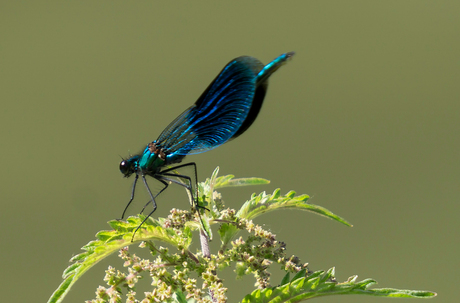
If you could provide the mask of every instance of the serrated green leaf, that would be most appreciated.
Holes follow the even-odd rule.
[[[293,303],[302,301],[316,297],[331,295],[352,294],[393,297],[430,298],[436,296],[436,293],[428,291],[410,290],[401,290],[389,288],[375,289],[367,289],[372,285],[376,283],[373,279],[368,279],[358,282],[352,282],[350,278],[347,282],[339,283],[332,280],[335,269],[333,268],[325,272],[321,270],[300,278],[296,276],[289,282],[284,283],[277,287],[255,291],[243,299],[241,303],[263,303],[288,302]],[[283,277],[283,282],[286,280]]]
[[[325,208],[314,204],[306,203],[310,196],[306,195],[302,195],[296,196],[296,191],[291,191],[283,196],[280,193],[280,189],[276,189],[271,195],[264,192],[258,195],[253,194],[250,200],[245,202],[236,215],[236,217],[251,220],[265,213],[276,210],[285,209],[291,209],[306,210],[326,217],[335,220],[348,226],[353,226],[342,218],[334,214]],[[238,234],[240,230],[230,224],[224,227],[223,223],[223,228],[219,230],[220,238],[221,236],[222,247],[226,247],[231,240]]]
[[[305,268],[296,273],[292,279],[292,281],[296,280],[297,279],[305,276],[306,274],[306,270]],[[281,283],[281,285],[285,284],[286,283]]]
[[[238,212],[236,216],[240,218],[245,218],[250,220],[262,214],[279,209],[296,209],[310,211],[342,223],[348,226],[352,226],[350,223],[323,207],[306,202],[310,197],[307,195],[303,195],[295,196],[295,191],[291,191],[281,197],[280,189],[276,189],[271,195],[264,192],[258,195],[253,195],[249,201],[245,202]]]
[[[286,274],[282,279],[280,285],[282,285],[287,284],[290,280],[290,274],[288,271]]]
[[[228,175],[230,176],[226,176],[217,178],[214,188],[216,189],[219,188],[231,187],[244,186],[263,185],[271,183],[270,182],[270,181],[266,179],[254,177],[246,178],[241,178],[233,179],[234,175]]]
[[[206,189],[207,187],[211,187],[211,191],[219,188],[230,187],[243,186],[270,184],[270,181],[266,179],[254,177],[233,179],[235,175],[229,175],[217,177],[219,171],[219,167],[216,167],[212,174],[210,178],[205,180],[205,182],[200,183],[202,189]]]
[[[428,298],[435,297],[437,294],[434,292],[427,291],[413,290],[403,290],[391,288],[383,288],[379,289],[373,289],[371,294],[375,296],[394,297],[420,298]]]
[[[240,230],[233,224],[225,223],[221,225],[218,231],[220,236],[221,242],[223,246],[222,248],[233,239],[234,235],[236,235]]]
[[[172,297],[173,301],[171,302],[180,303],[188,303],[185,295],[180,291],[176,291],[173,295]]]
[[[108,231],[102,231],[96,234],[97,240],[91,241],[81,249],[86,251],[71,258],[72,264],[64,271],[63,276],[64,280],[52,295],[48,301],[50,303],[58,303],[62,301],[74,283],[88,270],[101,260],[125,246],[131,245],[141,241],[156,240],[165,242],[174,245],[181,249],[187,249],[191,242],[191,229],[188,227],[184,228],[183,233],[179,236],[173,228],[163,228],[158,221],[153,219],[147,220],[137,232],[133,242],[131,242],[132,234],[145,217],[141,216],[138,217],[129,217],[126,222],[114,220],[109,222],[110,226],[114,227],[114,230]]]

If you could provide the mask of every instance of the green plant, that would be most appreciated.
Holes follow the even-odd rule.
[[[108,223],[114,230],[98,232],[96,240],[90,242],[81,249],[85,251],[71,259],[72,264],[63,273],[64,280],[47,302],[61,302],[74,283],[90,268],[102,259],[118,250],[127,270],[121,271],[109,266],[104,279],[108,287],[100,286],[96,292],[96,299],[89,302],[122,302],[122,296],[126,297],[125,302],[226,302],[226,289],[219,277],[219,273],[223,268],[234,266],[237,278],[247,275],[254,275],[256,289],[250,294],[243,298],[241,302],[297,302],[320,296],[344,294],[354,294],[393,297],[404,297],[427,298],[436,296],[435,292],[425,291],[403,290],[386,288],[368,289],[377,282],[369,278],[358,282],[356,275],[343,282],[337,282],[334,277],[335,268],[324,271],[311,271],[294,256],[286,256],[284,243],[277,240],[275,235],[256,224],[251,220],[264,213],[280,209],[294,209],[311,211],[349,226],[348,222],[324,208],[307,202],[309,198],[306,194],[297,196],[293,190],[282,196],[278,188],[273,194],[255,194],[237,211],[225,207],[220,194],[215,189],[232,186],[267,184],[268,180],[257,178],[234,179],[232,175],[217,177],[218,167],[209,179],[198,185],[199,203],[207,209],[200,209],[201,217],[198,212],[173,209],[167,218],[149,219],[137,232],[132,243],[132,233],[145,217],[141,215],[137,217],[129,217],[126,222],[113,220]],[[152,280],[152,290],[144,293],[144,298],[140,299],[136,293],[136,283],[147,274]],[[218,231],[221,246],[218,252],[213,253],[209,251],[208,240],[213,237],[210,225],[220,224]],[[140,246],[149,250],[153,260],[139,258],[129,253],[128,246],[140,242]],[[269,269],[278,263],[286,273],[283,279],[275,286],[271,286]],[[194,253],[189,248],[192,241],[193,231],[199,231],[201,250]],[[173,253],[169,249],[158,245],[159,241],[166,243],[174,248]],[[248,236],[244,238],[237,235],[244,230],[248,232]]]

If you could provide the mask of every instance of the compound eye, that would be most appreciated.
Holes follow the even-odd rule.
[[[132,163],[129,162],[125,160],[122,160],[120,163],[119,168],[122,174],[124,174],[126,177],[132,174],[134,171]]]

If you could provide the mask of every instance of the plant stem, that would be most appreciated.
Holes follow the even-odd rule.
[[[206,233],[203,229],[200,229],[200,240],[203,256],[209,259],[211,255],[210,252],[209,245],[209,241],[208,237]]]

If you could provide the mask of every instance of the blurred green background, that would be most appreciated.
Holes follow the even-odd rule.
[[[0,5],[0,119],[2,150],[1,163],[2,297],[2,302],[45,302],[61,282],[61,275],[69,261],[99,230],[108,229],[107,221],[119,217],[129,198],[132,180],[123,179],[117,168],[121,157],[141,150],[198,97],[227,62],[240,55],[251,55],[267,63],[283,52],[296,51],[296,57],[272,76],[268,93],[257,121],[243,136],[208,153],[187,157],[198,164],[199,179],[204,181],[219,164],[222,174],[265,177],[273,182],[266,186],[223,190],[227,205],[237,208],[254,191],[293,190],[313,196],[311,202],[323,206],[353,223],[353,229],[306,212],[277,212],[260,217],[255,222],[276,233],[279,240],[287,242],[288,254],[296,254],[314,270],[335,267],[339,282],[353,275],[378,280],[378,286],[438,291],[436,302],[454,302],[459,261],[460,102],[460,1],[242,1],[220,2],[204,1],[194,4],[184,1],[6,1]],[[63,302],[80,302],[93,297],[109,263],[121,267],[121,263],[115,256],[87,272]],[[183,189],[172,186],[162,198],[155,216],[166,216],[171,207],[188,209],[188,201]],[[254,287],[252,277],[234,282],[230,269],[222,275],[229,288],[229,303],[239,300]],[[322,298],[321,302],[383,302],[390,299],[351,296]],[[140,186],[137,208],[130,209],[133,215],[148,197]],[[279,284],[280,275],[274,266],[273,285]]]

